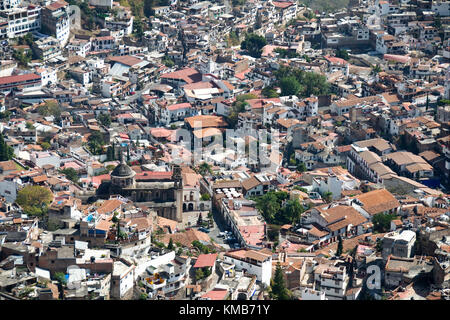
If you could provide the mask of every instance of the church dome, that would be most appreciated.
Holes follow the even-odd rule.
[[[135,172],[126,164],[125,163],[121,163],[112,171],[111,176],[121,177],[125,177],[134,176]]]

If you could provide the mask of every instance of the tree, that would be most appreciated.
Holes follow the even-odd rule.
[[[98,119],[103,126],[108,127],[111,125],[111,118],[110,114],[105,113],[101,113],[98,117]]]
[[[64,285],[67,283],[66,278],[64,273],[60,272],[56,272],[54,275],[55,280],[58,282],[59,299],[63,300],[64,298]]]
[[[144,14],[146,17],[150,17],[153,13],[154,0],[144,0],[144,4],[143,9]]]
[[[13,53],[13,58],[18,61],[19,64],[23,66],[27,67],[29,62],[31,62],[32,56],[32,54],[30,50],[27,50],[27,52],[22,48],[18,50],[15,50]]]
[[[278,53],[280,58],[294,58],[299,57],[299,54],[297,52],[288,50],[286,49],[280,48],[276,48],[275,47],[274,52]]]
[[[279,229],[277,228],[269,228],[267,232],[267,236],[270,242],[271,241],[278,241],[279,237]]]
[[[290,76],[282,79],[281,78],[280,84],[281,92],[281,96],[286,96],[297,95],[297,94],[301,89],[302,88],[300,84],[295,77],[291,76]]]
[[[279,300],[289,300],[291,299],[291,295],[289,290],[288,290],[286,286],[282,268],[281,267],[280,263],[277,263],[277,265],[275,273],[274,278],[272,281],[270,289],[270,294],[272,298],[272,299]]]
[[[293,68],[284,66],[281,66],[274,74],[279,84],[284,78],[293,76],[300,85],[300,89],[296,95],[303,97],[309,97],[312,95],[316,95],[316,96],[328,94],[330,87],[327,81],[325,76],[312,72],[307,72],[297,68]]]
[[[88,139],[88,147],[91,152],[96,155],[102,154],[103,150],[103,147],[105,143],[103,136],[99,131],[96,131],[92,132]]]
[[[336,256],[340,256],[342,255],[343,247],[343,242],[341,237],[339,234],[338,239],[338,244],[336,254]]]
[[[21,189],[17,194],[16,203],[20,205],[23,209],[26,214],[34,215],[43,217],[47,212],[47,207],[53,199],[53,195],[49,189],[44,187],[32,185],[28,185]]]
[[[201,196],[201,201],[209,201],[211,198],[209,194],[207,193],[203,193]]]
[[[134,35],[135,33],[136,38],[141,39],[143,37],[144,33],[143,25],[141,20],[140,19],[136,19],[133,23]]]
[[[167,248],[167,249],[172,250],[174,249],[174,246],[172,238],[170,238]]]
[[[7,144],[2,133],[0,133],[0,161],[7,161],[12,159],[14,155],[14,151],[12,147]]]
[[[111,161],[115,160],[114,154],[114,150],[113,146],[108,146],[106,155],[107,157],[107,161]]]
[[[375,64],[377,65],[372,66],[372,73],[375,74],[376,74],[382,71],[382,69],[379,64]]]
[[[77,183],[79,179],[79,178],[78,174],[76,170],[72,168],[67,168],[60,171],[60,172],[66,176],[67,178],[68,179],[75,183]]]
[[[204,273],[203,272],[202,268],[198,268],[195,272],[195,278],[196,282],[197,282],[205,277]]]
[[[338,49],[336,52],[336,57],[341,58],[348,61],[349,59],[349,55],[347,51],[348,50],[342,49]]]
[[[207,174],[212,174],[212,170],[210,165],[206,162],[202,162],[198,167],[198,173],[204,176]]]
[[[171,59],[166,55],[162,60],[162,62],[166,67],[170,68],[174,66],[175,64],[173,60]]]
[[[37,110],[38,113],[43,116],[50,116],[52,115],[57,118],[58,116],[59,118],[61,114],[61,110],[59,106],[59,105],[56,100],[47,100],[44,105],[38,107]]]
[[[200,212],[198,217],[197,224],[197,225],[201,226],[203,222],[202,213]]]
[[[380,213],[373,216],[372,220],[374,227],[374,231],[382,233],[384,232],[388,232],[390,229],[391,221],[395,219],[397,217],[393,214],[388,214]]]
[[[306,165],[302,162],[301,162],[297,165],[297,169],[299,172],[303,172],[307,171],[307,169]]]
[[[228,116],[227,117],[227,123],[229,124],[230,128],[234,128],[236,125],[238,121],[238,117],[239,113],[244,112],[247,105],[248,105],[247,100],[254,99],[258,97],[252,94],[243,94],[237,96],[235,101],[233,102],[231,110]]]
[[[301,215],[305,210],[301,204],[300,203],[298,199],[293,199],[295,200],[288,200],[285,206],[283,211],[284,215],[284,221],[293,224],[299,220]]]
[[[262,49],[267,43],[266,39],[265,38],[254,33],[249,33],[251,34],[246,34],[246,36],[244,40],[243,40],[241,44],[241,48],[242,50],[246,50],[249,54],[251,56],[255,58],[260,58],[262,53]]]
[[[332,192],[328,191],[326,192],[324,192],[322,196],[323,200],[325,200],[325,202],[330,203],[332,200],[332,194],[333,196]]]
[[[267,87],[262,90],[262,94],[267,98],[275,98],[279,97],[279,95],[276,90],[271,87]]]

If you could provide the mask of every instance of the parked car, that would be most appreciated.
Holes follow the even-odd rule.
[[[207,233],[211,232],[210,231],[209,229],[202,227],[201,227],[197,230]]]

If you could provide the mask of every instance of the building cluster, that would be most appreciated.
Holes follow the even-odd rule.
[[[266,300],[277,297],[272,288],[280,271],[291,298],[301,300],[450,300],[450,26],[450,1],[358,0],[335,12],[317,12],[295,1],[261,1],[197,0],[155,1],[150,14],[134,16],[136,10],[111,0],[72,1],[56,0],[0,0],[0,300],[34,299],[99,300],[107,299]],[[258,55],[251,54],[251,45],[250,35],[263,42]],[[367,281],[379,276],[375,286]]]

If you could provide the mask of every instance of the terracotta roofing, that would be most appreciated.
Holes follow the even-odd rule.
[[[101,214],[110,213],[111,213],[116,210],[122,205],[122,201],[121,201],[117,199],[110,199],[112,200],[108,200],[104,201],[102,205],[97,209],[97,213]]]
[[[59,9],[68,5],[68,3],[62,0],[60,0],[55,2],[54,2],[46,6],[46,8],[52,11]]]
[[[198,257],[194,266],[194,268],[213,267],[217,258],[218,254],[216,253],[214,254],[200,254]]]
[[[166,73],[160,76],[160,78],[167,79],[182,80],[187,83],[192,83],[201,81],[202,77],[201,75],[196,69],[192,68],[184,68],[186,69],[179,70],[174,72]]]
[[[168,234],[164,235],[161,239],[161,242],[168,244],[171,238],[172,239],[174,244],[178,242],[182,244],[183,246],[187,247],[191,247],[193,241],[201,241],[210,243],[211,241],[210,237],[206,233],[193,229],[191,229],[184,232],[181,232],[173,234]]]
[[[369,213],[369,214],[373,215],[394,209],[398,208],[400,205],[399,201],[386,189],[379,189],[381,190],[376,190],[361,194],[354,197],[354,199],[358,199],[363,205],[363,209]]]
[[[143,60],[140,59],[132,56],[126,55],[124,56],[117,56],[109,57],[109,60],[112,61],[120,63],[131,67],[132,66],[137,64],[143,61]]]
[[[196,115],[198,116],[194,116],[186,118],[185,117],[185,122],[187,122],[191,128],[198,128],[217,127],[223,127],[227,126],[227,122],[225,121],[223,117],[219,116],[207,115]]]
[[[226,297],[228,293],[228,289],[216,288],[206,293],[201,296],[202,299],[215,300],[224,300]]]
[[[15,162],[12,160],[7,160],[9,161],[4,161],[0,162],[0,169],[3,171],[13,171],[17,170],[17,168]]]
[[[42,77],[38,75],[33,73],[29,73],[31,74],[18,75],[10,76],[0,77],[0,85],[4,85],[18,83],[26,81],[36,80],[40,80],[41,78]]]

